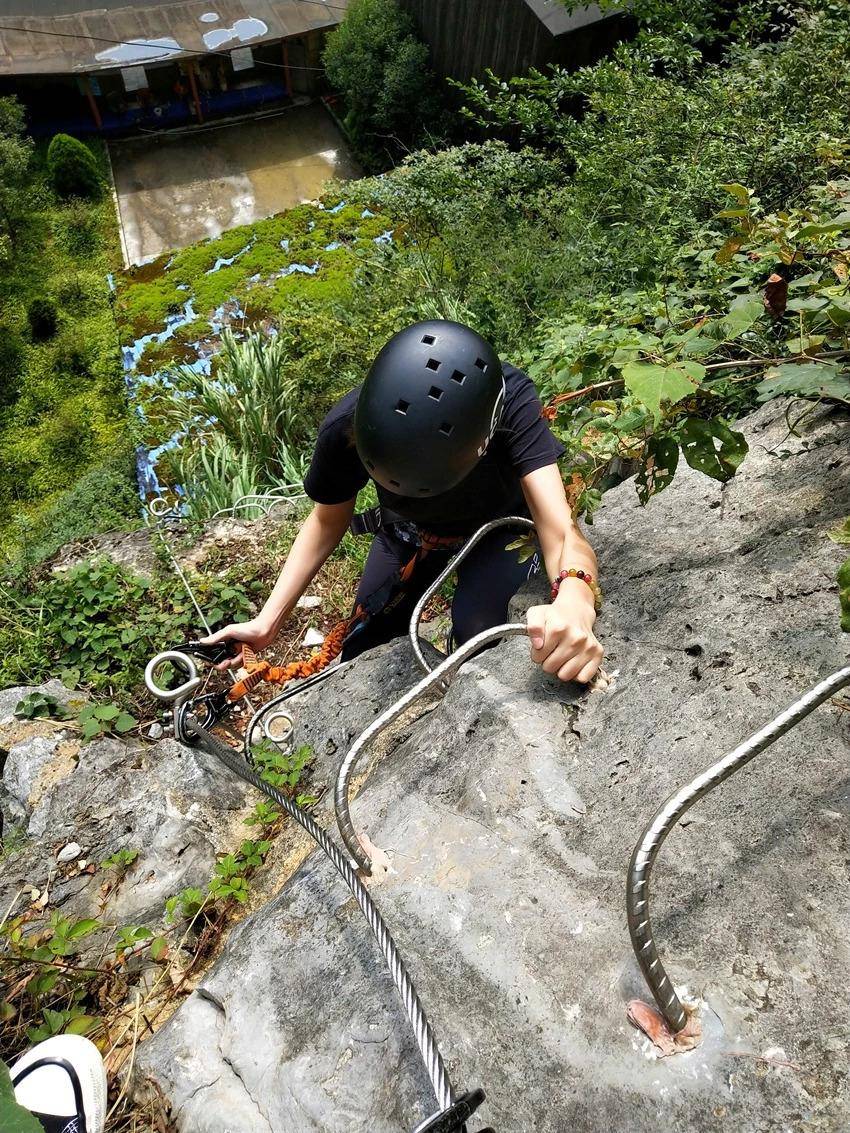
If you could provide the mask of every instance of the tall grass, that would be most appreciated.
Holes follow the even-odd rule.
[[[193,515],[204,519],[224,508],[232,507],[239,498],[291,484],[297,492],[306,472],[312,425],[307,406],[287,375],[287,354],[280,339],[254,333],[240,343],[228,329],[222,333],[222,346],[210,375],[200,374],[185,366],[170,374],[174,389],[170,392],[166,414],[171,424],[186,435],[177,463]]]

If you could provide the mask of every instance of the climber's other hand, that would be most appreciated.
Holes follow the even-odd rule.
[[[203,644],[214,644],[227,640],[240,644],[247,644],[253,649],[258,651],[263,649],[273,642],[276,636],[275,630],[259,617],[246,622],[231,624],[201,640]],[[245,664],[241,647],[235,655],[215,667],[221,670],[238,667]]]
[[[589,682],[599,669],[605,651],[593,633],[596,615],[593,605],[580,591],[573,595],[561,594],[557,603],[529,608],[527,615],[527,629],[531,644],[531,657],[534,662],[541,665],[545,672],[556,675],[563,681]]]

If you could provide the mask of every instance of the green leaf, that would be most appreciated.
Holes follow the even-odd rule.
[[[841,612],[841,619],[840,624],[843,631],[850,632],[850,557],[843,564],[838,573],[837,578],[839,589],[839,597]]]
[[[56,1011],[49,1008],[44,1008],[43,1015],[51,1034],[59,1034],[64,1027],[69,1017],[68,1012],[62,1011]]]
[[[96,1017],[87,1015],[79,1015],[70,1021],[64,1030],[66,1034],[85,1035],[94,1029],[100,1024],[100,1020]]]
[[[154,961],[158,961],[164,957],[167,951],[168,945],[167,938],[160,936],[152,940],[150,947],[151,956]]]
[[[738,183],[725,183],[720,185],[720,188],[734,197],[744,205],[748,205],[750,200],[750,192],[745,186]]]
[[[777,396],[795,396],[812,398],[831,397],[845,400],[850,399],[850,372],[831,362],[805,362],[803,363],[783,363],[767,371],[764,379],[755,387],[760,402],[765,402]]]
[[[742,433],[732,430],[718,418],[708,421],[692,417],[685,420],[681,433],[682,451],[688,464],[695,469],[714,479],[724,482],[732,477],[747,453],[749,447]]]
[[[72,925],[68,930],[66,936],[69,941],[76,941],[88,935],[100,927],[100,922],[94,919],[83,919]]]
[[[651,496],[660,492],[672,482],[678,464],[679,454],[679,446],[675,439],[669,436],[653,436],[647,444],[644,463],[636,475],[636,485],[639,498],[642,504],[646,504]]]
[[[694,392],[705,374],[705,368],[696,362],[682,361],[674,364],[665,365],[647,362],[632,362],[623,367],[622,372],[627,389],[650,410],[657,422],[662,419],[665,407],[673,406]]]
[[[730,307],[729,313],[718,323],[717,328],[723,342],[729,342],[739,337],[748,330],[765,313],[760,296],[742,295],[735,299]]]
[[[40,1122],[25,1109],[16,1102],[9,1072],[5,1064],[0,1060],[0,1128],[5,1133],[43,1133],[43,1128]]]
[[[107,704],[103,705],[99,705],[94,712],[98,719],[105,721],[111,721],[116,719],[120,715],[120,710],[115,704]]]
[[[137,721],[133,716],[126,712],[121,712],[114,724],[115,731],[123,734],[135,727],[137,725]]]

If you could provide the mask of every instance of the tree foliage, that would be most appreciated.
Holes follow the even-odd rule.
[[[382,164],[381,155],[393,156],[421,141],[426,130],[432,135],[439,134],[442,112],[435,78],[429,66],[428,47],[417,37],[412,19],[395,0],[352,0],[342,22],[328,37],[323,59],[329,80],[344,96],[346,108],[345,124],[356,146],[371,163]]]
[[[95,157],[85,144],[70,135],[59,133],[52,138],[47,153],[47,166],[53,188],[57,195],[63,198],[77,197],[95,200],[102,196],[103,182]]]
[[[2,97],[0,101],[0,262],[5,259],[14,243],[17,226],[26,201],[25,188],[29,172],[33,149],[33,141],[24,134],[25,124],[23,108],[14,97]]]

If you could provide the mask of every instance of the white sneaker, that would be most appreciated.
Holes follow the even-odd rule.
[[[17,1102],[30,1111],[41,1123],[46,1133],[103,1133],[105,1123],[107,1088],[105,1067],[100,1053],[91,1041],[82,1036],[62,1034],[45,1040],[23,1055],[10,1067],[10,1074]]]

